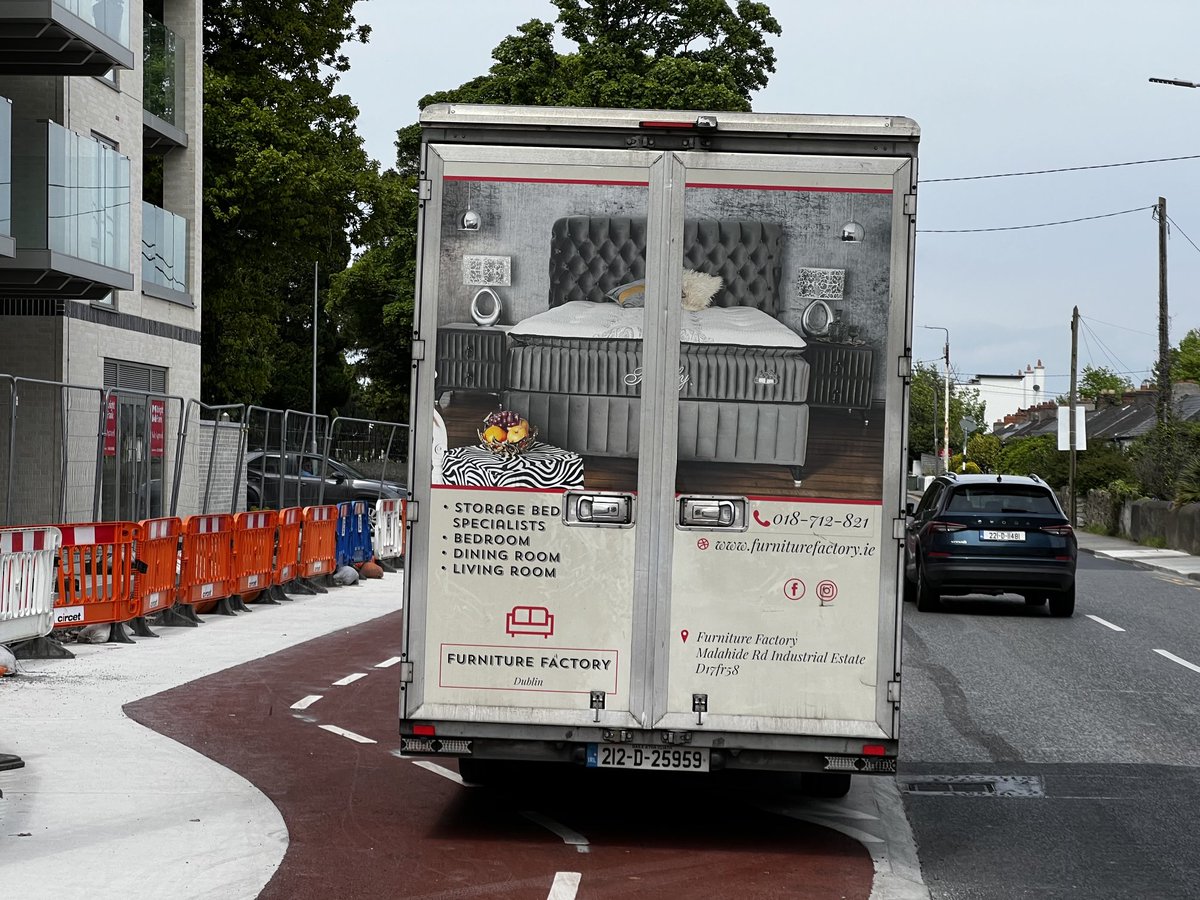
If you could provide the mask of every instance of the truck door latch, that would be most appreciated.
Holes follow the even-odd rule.
[[[661,734],[662,742],[669,745],[681,745],[690,744],[692,740],[692,733],[680,731],[666,731]]]

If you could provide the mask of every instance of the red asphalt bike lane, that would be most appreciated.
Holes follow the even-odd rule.
[[[502,789],[467,787],[398,757],[399,667],[377,669],[376,664],[399,655],[402,613],[394,613],[126,705],[125,712],[134,720],[192,748],[245,777],[275,803],[288,827],[289,845],[281,865],[259,897],[298,900],[335,898],[547,898],[557,872],[580,872],[578,898],[868,898],[875,870],[862,845],[835,832],[755,808],[753,799],[778,800],[777,776],[675,775],[530,766],[528,780]],[[524,814],[560,823],[591,842],[585,854]],[[326,723],[378,742],[366,745],[319,728]],[[310,694],[323,697],[301,712],[290,707]],[[331,683],[360,671],[367,676],[341,687]],[[453,771],[452,759],[439,762]]]

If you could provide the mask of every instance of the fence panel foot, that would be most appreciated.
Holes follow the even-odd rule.
[[[233,594],[228,598],[229,606],[233,611],[238,613],[247,612],[251,612],[250,608],[246,603],[241,594]]]
[[[72,659],[76,656],[56,640],[48,636],[44,636],[15,644],[10,648],[17,659]]]
[[[302,578],[297,578],[285,584],[282,589],[284,592],[293,594],[314,595],[318,593],[317,590],[310,585]]]
[[[139,616],[128,621],[127,623],[134,634],[139,637],[154,638],[160,637],[156,633],[151,630],[144,616]]]
[[[308,578],[298,579],[302,584],[311,589],[311,593],[316,594],[324,594],[328,593],[328,588],[322,584],[319,576],[316,578]]]
[[[203,622],[196,614],[194,609],[189,604],[177,603],[175,605],[159,613],[158,625],[168,627],[196,627]]]
[[[117,622],[113,622],[110,626],[110,632],[109,637],[106,643],[111,643],[134,644],[136,643],[125,630],[123,623]]]
[[[0,753],[0,771],[6,771],[23,767],[25,764],[22,758],[13,754],[6,754]]]

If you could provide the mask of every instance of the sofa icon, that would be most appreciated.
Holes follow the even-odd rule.
[[[534,606],[515,606],[506,615],[506,631],[510,636],[523,635],[539,635],[547,638],[554,634],[554,617],[547,608]]]

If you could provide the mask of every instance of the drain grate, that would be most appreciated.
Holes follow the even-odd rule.
[[[897,780],[902,792],[925,795],[1024,798],[1041,798],[1045,796],[1044,784],[1041,776],[1003,775],[954,775],[950,776],[912,776]]]

